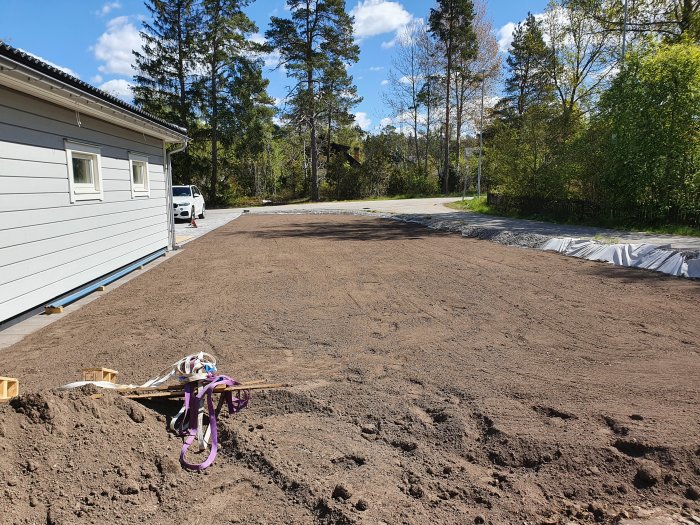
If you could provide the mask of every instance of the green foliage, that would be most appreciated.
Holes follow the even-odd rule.
[[[518,119],[508,113],[491,128],[486,155],[486,170],[490,175],[493,189],[526,207],[542,198],[553,204],[550,211],[570,209],[569,219],[607,221],[614,225],[698,224],[700,220],[700,47],[687,39],[681,43],[646,45],[629,52],[621,70],[601,97],[593,117],[589,119],[579,113],[567,114],[566,109],[545,104],[528,107]],[[579,202],[569,208],[560,204],[564,201]],[[585,210],[584,216],[574,216],[575,210]]]
[[[700,3],[692,0],[635,0],[628,2],[628,42],[639,43],[639,38],[643,39],[649,36],[672,43],[685,39],[689,39],[700,44]],[[586,10],[588,16],[600,21],[602,28],[606,31],[614,33],[620,33],[622,29],[622,22],[624,15],[624,0],[567,0],[567,3],[575,5]]]
[[[143,30],[140,34],[144,41],[143,52],[134,52],[137,71],[133,91],[135,104],[152,114],[187,129],[192,128],[196,118],[196,109],[192,101],[195,97],[197,76],[195,70],[197,63],[198,34],[202,24],[201,13],[197,8],[195,0],[176,0],[168,1],[148,0],[145,4],[153,20],[143,22]]]
[[[291,19],[271,17],[270,26],[266,34],[270,47],[279,51],[282,65],[286,67],[288,76],[294,83],[287,98],[289,111],[286,117],[297,126],[309,131],[311,197],[316,200],[320,199],[318,170],[319,163],[317,129],[324,111],[339,118],[347,117],[347,110],[357,98],[353,92],[354,88],[344,66],[359,59],[359,48],[353,38],[352,19],[345,10],[345,0],[316,0],[313,5],[305,0],[288,0],[287,5],[291,13]],[[344,96],[348,91],[351,96]]]
[[[510,73],[505,82],[505,96],[500,103],[501,112],[510,118],[521,117],[530,107],[535,106],[541,107],[551,105],[553,96],[553,90],[550,74],[553,63],[553,55],[545,43],[541,25],[532,14],[528,13],[528,18],[514,29],[511,49],[506,61]]]
[[[480,197],[473,197],[469,199],[454,202],[446,204],[447,207],[458,210],[470,211],[490,215],[498,215],[501,213],[488,204],[486,196]]]
[[[630,54],[623,70],[601,101],[601,112],[596,126],[604,136],[603,146],[606,163],[599,182],[606,188],[605,198],[615,205],[634,205],[648,210],[650,216],[679,212],[700,213],[700,47],[689,42],[670,45],[663,45],[649,54]]]
[[[530,108],[514,122],[507,121],[497,122],[491,132],[493,136],[485,149],[486,170],[489,174],[492,188],[501,193],[514,196],[557,198],[566,198],[571,196],[572,190],[571,182],[572,174],[579,171],[575,154],[577,131],[581,125],[579,120],[566,119],[550,106],[535,106]]]
[[[437,7],[430,10],[429,23],[430,30],[443,45],[447,52],[460,57],[463,61],[467,61],[475,57],[478,49],[478,45],[473,26],[474,14],[473,0],[437,0]]]
[[[445,135],[443,161],[441,173],[443,191],[447,194],[450,188],[450,175],[452,171],[450,167],[450,118],[452,111],[451,83],[454,70],[460,64],[467,64],[478,55],[478,43],[473,24],[475,15],[473,0],[438,0],[436,8],[431,9],[429,20],[430,31],[438,42],[446,57],[446,63],[444,80],[445,120]]]
[[[327,164],[327,174],[325,180],[324,194],[331,199],[338,200],[356,199],[362,196],[362,180],[360,170],[356,167],[350,164],[343,154],[333,154],[331,159]]]
[[[142,53],[136,53],[137,74],[135,78],[134,102],[146,111],[187,128],[190,141],[186,152],[173,158],[173,179],[175,183],[196,183],[206,190],[209,205],[228,202],[241,192],[261,195],[267,191],[270,171],[269,156],[272,130],[273,102],[266,93],[268,82],[263,78],[261,61],[254,58],[261,49],[247,37],[257,28],[241,9],[250,3],[246,0],[148,0],[146,5],[152,16],[152,21],[145,21],[142,35],[146,43]]]
[[[362,169],[364,181],[364,196],[369,197],[403,194],[414,195],[433,195],[439,192],[439,181],[434,171],[430,174],[426,175],[420,164],[407,161],[403,152],[409,149],[409,139],[389,127],[377,135],[366,137],[364,144],[364,163]]]
[[[186,154],[173,157],[173,178],[176,183],[194,183],[208,189],[208,202],[232,204],[259,202],[263,199],[294,201],[307,194],[316,199],[377,198],[388,195],[430,195],[452,187],[461,190],[468,169],[471,188],[476,178],[476,157],[450,156],[450,148],[478,144],[475,137],[451,136],[450,115],[456,116],[458,129],[465,123],[463,107],[478,103],[471,87],[479,85],[481,68],[498,68],[482,61],[487,43],[478,49],[472,0],[439,0],[430,13],[429,32],[416,33],[405,76],[420,78],[410,89],[412,137],[389,125],[378,134],[365,135],[353,122],[352,107],[360,101],[346,65],[357,61],[359,53],[344,0],[289,0],[289,19],[272,17],[265,47],[252,43],[248,35],[257,29],[241,10],[250,0],[146,0],[152,17],[144,23],[144,50],[136,54],[135,101],[142,109],[187,128],[191,141]],[[588,220],[593,210],[612,224],[700,224],[700,7],[686,0],[662,0],[663,10],[653,11],[655,0],[632,2],[628,53],[623,65],[620,61],[620,0],[551,0],[543,20],[530,15],[516,28],[507,64],[504,95],[486,131],[482,188],[503,194],[512,211],[524,201],[538,203],[527,212],[540,215],[539,203],[554,203],[548,211],[560,220],[578,200],[576,217]],[[274,109],[262,71],[261,52],[277,50],[291,82],[282,128],[273,124]],[[483,200],[471,200],[464,207],[488,214],[496,211]],[[339,146],[362,149],[360,166]],[[425,134],[418,133],[418,108],[426,108]]]
[[[435,174],[427,175],[424,173],[420,166],[412,166],[405,168],[398,167],[392,170],[387,186],[387,193],[391,195],[412,195],[416,196],[421,195],[429,196],[438,194],[440,190],[439,179]]]

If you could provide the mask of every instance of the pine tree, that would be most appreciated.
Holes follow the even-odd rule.
[[[453,65],[457,56],[463,61],[467,61],[476,57],[478,47],[476,35],[473,28],[474,8],[472,0],[437,0],[437,8],[431,10],[429,21],[430,31],[440,43],[446,56],[445,85],[445,139],[443,169],[443,191],[448,194],[449,188],[450,156],[450,134],[451,88]]]
[[[228,145],[232,141],[230,150],[239,168],[237,183],[243,186],[247,193],[260,196],[268,186],[270,176],[269,159],[265,159],[272,141],[273,125],[272,118],[275,114],[274,101],[267,93],[268,81],[263,76],[261,59],[240,59],[237,64],[231,80],[227,85],[227,94],[230,101],[230,110],[221,124],[221,133],[223,137],[223,144]]]
[[[311,167],[311,197],[315,200],[319,200],[318,153],[317,127],[323,110],[321,99],[321,84],[323,75],[336,63],[349,64],[358,60],[360,51],[353,39],[352,18],[346,13],[344,0],[288,0],[287,5],[291,12],[291,19],[272,17],[266,37],[270,45],[279,51],[282,65],[286,66],[288,76],[295,81],[288,98],[289,104],[292,110],[289,116],[295,124],[304,126],[310,133]]]
[[[507,109],[508,114],[520,117],[533,105],[544,105],[550,102],[552,95],[552,86],[550,76],[552,55],[544,40],[540,24],[532,14],[528,13],[527,19],[519,24],[514,30],[511,50],[506,60],[510,73],[505,82],[505,94],[503,104]]]
[[[148,112],[187,129],[192,137],[196,120],[196,107],[193,102],[196,90],[197,36],[201,26],[201,16],[194,0],[146,0],[146,6],[152,17],[152,22],[144,21],[141,36],[144,41],[143,52],[134,51],[137,72],[134,78],[135,84],[133,88],[134,103]],[[176,158],[173,167],[173,177],[176,182],[190,182],[192,162],[188,149],[185,154]]]
[[[207,73],[202,78],[200,87],[203,95],[202,106],[209,127],[210,159],[210,169],[208,186],[209,200],[213,202],[219,199],[219,164],[220,130],[222,121],[230,118],[230,104],[226,87],[237,81],[237,65],[242,61],[247,60],[246,55],[253,52],[254,43],[247,38],[249,34],[257,30],[255,25],[242,10],[249,2],[245,0],[202,0],[203,30],[201,34],[200,47],[201,59]]]

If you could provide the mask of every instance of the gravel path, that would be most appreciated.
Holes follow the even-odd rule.
[[[672,249],[693,252],[700,252],[700,238],[683,236],[633,232],[586,226],[564,225],[535,221],[497,217],[468,212],[459,212],[444,205],[458,199],[452,198],[431,198],[429,199],[415,199],[372,201],[348,201],[329,203],[310,203],[249,209],[251,213],[280,213],[356,212],[373,214],[400,216],[407,220],[452,223],[456,228],[463,229],[495,230],[507,232],[512,235],[542,235],[548,238],[557,237],[569,237],[590,239],[599,238],[625,243],[637,244],[642,243],[664,245],[670,245]]]

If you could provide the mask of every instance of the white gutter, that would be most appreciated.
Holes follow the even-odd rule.
[[[180,146],[173,150],[165,152],[166,166],[166,174],[167,207],[169,230],[169,250],[176,250],[180,247],[176,244],[175,231],[175,225],[173,209],[172,170],[171,156],[175,154],[180,153],[186,149],[188,145],[188,139],[185,139],[184,143]]]

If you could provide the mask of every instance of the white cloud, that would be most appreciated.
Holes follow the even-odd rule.
[[[131,102],[133,95],[132,90],[133,84],[124,79],[114,79],[97,86],[104,91],[128,102]]]
[[[380,85],[384,86],[389,84],[389,80],[385,79],[381,81]]]
[[[114,10],[122,7],[119,1],[112,2],[107,2],[95,13],[99,16],[105,16]]]
[[[269,53],[261,53],[253,55],[257,58],[261,58],[264,62],[265,67],[273,69],[280,65],[281,57],[280,51],[276,49]],[[267,41],[262,33],[253,33],[247,37],[250,41],[263,46]],[[280,70],[286,71],[283,65]]]
[[[266,40],[264,36],[260,33],[255,32],[248,36],[248,40],[261,45],[266,43]]]
[[[395,38],[389,41],[385,41],[381,43],[381,47],[384,49],[389,49],[393,48],[396,44],[397,42],[397,38]]]
[[[369,68],[369,70],[374,72],[383,71],[385,68],[382,66],[373,66]]]
[[[30,52],[23,49],[19,49],[24,53],[51,66],[65,73],[75,77],[80,78],[74,71],[69,68],[58,65],[40,56]]]
[[[107,24],[107,30],[99,37],[97,42],[92,49],[96,58],[105,63],[97,68],[102,73],[112,73],[130,75],[134,74],[133,61],[134,63],[133,50],[140,50],[142,46],[142,41],[138,30],[131,22],[128,16],[122,16],[110,20]]]
[[[500,28],[497,32],[499,51],[503,53],[507,53],[510,49],[512,43],[513,37],[513,32],[516,28],[516,24],[512,22],[508,22]]]
[[[393,125],[393,121],[392,118],[386,117],[380,120],[380,128],[383,128],[390,125]]]
[[[356,122],[362,130],[366,131],[370,128],[372,121],[368,117],[366,112],[355,112],[355,118]]]
[[[413,17],[404,7],[401,3],[395,1],[381,0],[361,0],[349,13],[355,18],[354,27],[354,32],[356,37],[360,38],[398,31],[412,21]]]

